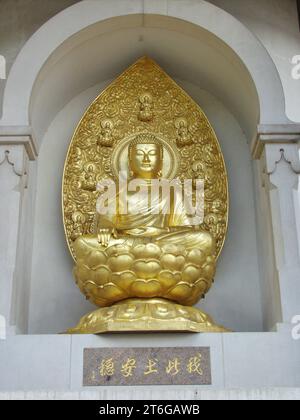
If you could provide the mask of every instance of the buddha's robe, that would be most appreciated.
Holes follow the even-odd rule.
[[[182,245],[186,250],[197,249],[202,249],[211,254],[215,253],[215,245],[214,240],[208,232],[197,230],[191,225],[191,221],[186,212],[182,201],[175,191],[170,201],[167,196],[163,197],[155,195],[150,204],[150,198],[151,184],[147,183],[139,192],[131,192],[127,193],[127,207],[126,212],[122,192],[117,194],[115,210],[104,215],[97,215],[96,228],[95,236],[85,236],[80,239],[81,246],[101,247],[98,240],[97,233],[100,229],[108,228],[113,229],[116,235],[110,239],[109,246],[123,244],[134,246],[140,243],[147,243],[151,242],[161,246],[168,244]]]

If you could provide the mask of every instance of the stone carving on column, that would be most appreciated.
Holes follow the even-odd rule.
[[[299,153],[297,144],[267,144],[265,147],[265,163],[266,161],[265,173],[270,183],[268,192],[269,194],[273,232],[275,257],[276,266],[278,273],[280,292],[282,319],[283,323],[289,323],[294,315],[299,313],[300,307],[300,260],[299,239],[297,235],[297,218],[295,205],[297,201],[300,168]]]
[[[8,146],[10,147],[0,145],[0,166],[6,164],[4,163],[8,163],[11,167],[16,176],[22,177],[22,176],[27,174],[26,171],[26,163],[24,166],[24,162],[23,160],[19,158],[20,152],[20,148],[17,146]]]

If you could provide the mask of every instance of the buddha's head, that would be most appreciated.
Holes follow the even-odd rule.
[[[129,168],[131,173],[134,178],[147,179],[155,179],[160,177],[162,172],[163,164],[163,147],[159,140],[155,136],[146,134],[141,134],[136,137],[129,145]]]

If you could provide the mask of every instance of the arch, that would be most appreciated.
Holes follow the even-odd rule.
[[[105,65],[105,55],[95,64],[95,68],[88,67],[90,58],[85,43],[105,37],[112,39],[114,34],[119,33],[119,43],[122,38],[121,33],[131,34],[137,37],[140,27],[146,33],[152,29],[163,34],[159,41],[159,45],[167,44],[170,33],[176,39],[175,34],[180,35],[184,47],[183,37],[187,37],[197,41],[202,40],[200,51],[210,48],[209,58],[197,54],[198,48],[196,43],[191,57],[184,56],[184,64],[189,70],[185,72],[195,83],[201,74],[202,82],[211,90],[216,89],[216,96],[221,96],[238,116],[244,130],[250,139],[255,135],[257,124],[287,124],[288,120],[285,114],[285,103],[283,90],[277,70],[267,51],[253,34],[235,18],[221,9],[205,1],[192,0],[159,2],[153,2],[146,0],[115,0],[113,9],[110,0],[101,1],[85,0],[66,9],[45,23],[30,39],[22,49],[14,64],[7,81],[4,97],[2,118],[0,122],[0,126],[31,126],[35,132],[38,144],[46,130],[51,114],[63,107],[78,91],[71,92],[72,89],[83,90],[96,83],[95,73],[100,67],[102,71],[98,81],[109,79],[111,68]],[[81,56],[86,60],[86,67],[94,74],[84,77],[84,82],[81,75],[67,68],[62,79],[66,85],[55,86],[55,81],[51,75],[63,70],[65,64],[64,57],[68,56],[68,61],[81,48]],[[132,62],[139,55],[155,53],[159,55],[154,46],[143,47],[142,40],[140,48],[136,46],[132,58]],[[183,79],[187,78],[180,74],[178,60],[170,60],[171,75]],[[125,69],[123,61],[115,59],[113,64],[116,71]],[[39,113],[42,103],[48,112]],[[72,86],[68,81],[68,70],[70,79],[74,79]],[[234,71],[238,77],[232,84]],[[49,98],[49,92],[53,93],[56,98]],[[118,53],[122,55],[122,43]],[[213,72],[214,82],[209,74]],[[221,88],[221,78],[224,84]]]

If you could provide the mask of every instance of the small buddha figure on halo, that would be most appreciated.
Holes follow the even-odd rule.
[[[140,111],[138,116],[139,120],[144,122],[148,122],[152,121],[154,115],[153,114],[153,100],[152,96],[148,93],[145,93],[140,96],[139,100],[140,104]]]
[[[97,142],[98,146],[107,147],[112,147],[114,142],[113,133],[113,122],[110,120],[105,120],[101,122],[101,126],[102,128],[98,137],[98,138]]]
[[[184,147],[192,144],[193,142],[191,136],[189,132],[188,123],[186,119],[184,118],[180,118],[176,121],[175,125],[177,129],[177,146],[180,147]]]

